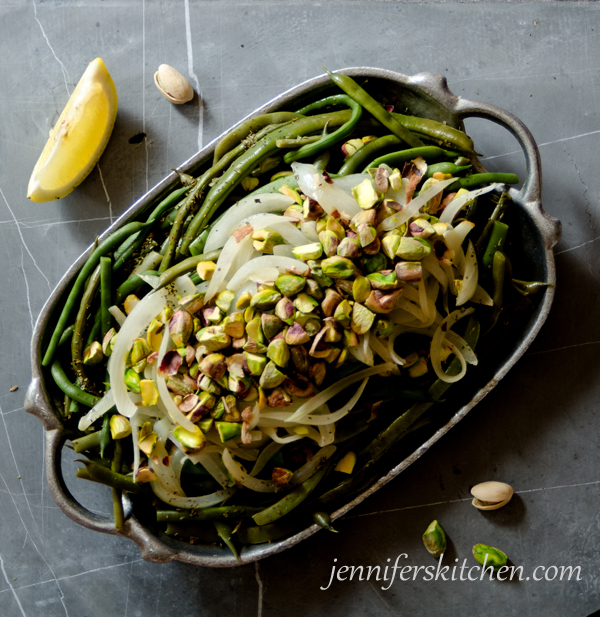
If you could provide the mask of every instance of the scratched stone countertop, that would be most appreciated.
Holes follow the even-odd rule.
[[[198,615],[262,616],[413,616],[498,615],[583,617],[600,608],[599,452],[600,252],[599,232],[600,70],[600,5],[593,3],[412,3],[349,1],[310,1],[0,0],[0,332],[0,616],[5,617],[190,617]],[[426,70],[441,73],[458,96],[498,104],[523,120],[538,141],[543,161],[545,210],[563,221],[563,236],[556,248],[559,286],[551,316],[531,348],[499,386],[441,441],[407,471],[336,524],[339,535],[321,532],[285,553],[239,569],[212,570],[175,562],[160,564],[142,561],[137,545],[126,539],[94,533],[73,523],[55,505],[46,486],[42,426],[22,408],[30,376],[29,341],[40,308],[67,268],[107,225],[156,182],[226,128],[285,89],[320,73],[321,67],[377,66],[411,74]],[[119,112],[112,138],[98,166],[73,194],[53,203],[35,204],[25,199],[27,181],[50,130],[89,61],[102,56],[119,92]],[[420,535],[434,517],[441,521],[451,540],[446,565],[472,560],[469,549],[477,541],[500,547],[530,576],[536,567],[580,566],[579,580],[492,582],[402,580],[334,580],[327,589],[333,566],[387,566],[401,554],[401,565],[427,566],[433,563],[422,547]],[[517,143],[499,128],[474,119],[467,124],[490,169],[526,173]],[[187,75],[202,101],[175,108],[160,96],[152,78],[160,63],[168,63]],[[480,513],[470,506],[469,487],[488,478],[510,482],[518,493],[509,506],[495,513]],[[86,486],[78,493],[90,508],[109,514],[109,492]],[[139,133],[147,135],[141,144],[129,143]]]

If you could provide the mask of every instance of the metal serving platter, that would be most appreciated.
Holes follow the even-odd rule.
[[[409,76],[382,69],[358,67],[340,71],[360,81],[368,80],[367,88],[373,96],[395,101],[396,109],[409,109],[408,113],[441,121],[458,128],[463,128],[463,119],[469,117],[485,118],[504,127],[517,139],[525,154],[527,177],[521,190],[511,189],[510,193],[516,208],[512,208],[511,234],[513,245],[521,247],[523,261],[529,264],[528,280],[540,280],[555,284],[553,248],[560,236],[561,226],[559,221],[545,214],[541,202],[541,165],[539,153],[531,133],[520,120],[498,107],[462,99],[451,92],[444,77],[431,72]],[[74,521],[92,530],[125,536],[137,543],[145,560],[162,562],[177,560],[204,566],[225,567],[246,564],[290,548],[321,529],[314,524],[286,539],[272,543],[243,547],[238,563],[226,547],[187,544],[167,536],[142,523],[131,502],[126,503],[127,522],[122,532],[116,531],[112,519],[92,513],[76,500],[66,486],[61,469],[61,452],[65,442],[64,429],[54,410],[46,380],[48,376],[41,368],[41,356],[51,329],[46,327],[56,319],[63,295],[92,250],[91,246],[73,265],[60,281],[41,311],[34,330],[31,349],[32,379],[26,395],[25,409],[40,418],[45,431],[47,476],[50,490],[58,506]],[[554,287],[548,287],[531,314],[511,343],[505,344],[477,370],[466,391],[461,391],[450,414],[445,416],[442,424],[434,426],[423,442],[418,445],[376,482],[331,515],[333,520],[342,516],[393,479],[420,457],[493,389],[529,347],[546,319],[554,297]],[[273,111],[298,109],[309,99],[317,99],[337,90],[326,75],[305,82],[281,94],[252,113],[249,117]],[[173,172],[135,203],[102,235],[101,240],[138,215],[145,207],[161,198],[179,184],[177,175]],[[211,160],[220,136],[179,167],[190,174]],[[475,158],[472,163],[476,169],[483,170],[483,166]]]

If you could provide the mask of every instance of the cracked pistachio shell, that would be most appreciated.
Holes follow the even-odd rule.
[[[225,315],[228,311],[235,297],[235,293],[230,290],[222,290],[217,296],[215,300],[216,305]]]
[[[418,238],[427,238],[435,234],[436,231],[432,224],[427,220],[423,218],[419,218],[412,222],[409,226],[409,230],[412,236]]]
[[[277,232],[266,229],[261,229],[253,232],[251,236],[255,250],[268,254],[273,254],[273,247],[284,244],[284,238]]]
[[[183,104],[192,100],[194,96],[194,92],[188,80],[178,71],[174,68],[166,64],[161,64],[154,76],[154,81],[160,93],[169,101],[174,104]]]
[[[262,330],[266,338],[269,340],[276,336],[279,332],[283,329],[284,325],[283,321],[275,315],[264,313],[261,316],[261,322]]]
[[[303,313],[310,313],[320,305],[317,300],[311,296],[305,293],[299,293],[296,297],[293,303],[297,310],[301,311]]]
[[[341,325],[346,328],[350,327],[351,323],[353,308],[348,300],[343,300],[337,307],[335,311],[333,316],[335,321]]]
[[[374,289],[387,290],[391,290],[398,287],[398,281],[397,276],[394,270],[389,271],[379,272],[366,275],[371,285]]]
[[[310,244],[298,246],[292,249],[293,256],[302,261],[314,260],[319,259],[323,252],[323,248],[321,242],[316,242]]]
[[[394,259],[401,240],[401,236],[394,234],[390,234],[385,236],[381,239],[381,249],[389,259]]]
[[[151,456],[158,438],[157,434],[152,430],[152,424],[149,422],[145,422],[140,429],[138,436],[138,446],[141,451],[149,457]]]
[[[509,502],[512,497],[514,492],[511,486],[503,482],[489,481],[474,486],[471,490],[473,497],[472,505],[481,510],[494,510],[504,506]]]
[[[173,430],[173,435],[176,440],[179,441],[185,454],[191,454],[198,453],[206,446],[207,442],[206,438],[200,428],[196,427],[196,430],[192,431],[186,429],[178,425]]]
[[[301,398],[306,398],[314,394],[314,386],[306,376],[299,374],[291,374],[286,379],[284,383],[284,389],[289,395]]]
[[[376,289],[371,292],[371,293],[365,303],[367,308],[375,313],[381,313],[385,314],[391,312],[395,306],[403,290],[401,288],[394,291],[386,292]]]
[[[102,345],[97,341],[93,341],[90,346],[85,349],[83,355],[83,363],[87,365],[94,365],[100,363],[104,357],[104,354],[102,350]]]
[[[132,391],[137,393],[141,393],[140,382],[140,378],[138,373],[133,369],[131,368],[126,370],[124,380],[127,387]]]
[[[276,313],[274,314],[285,323],[289,325],[293,324],[293,316],[295,311],[293,304],[290,299],[284,297],[276,304],[274,312]]]
[[[245,325],[243,313],[239,312],[235,312],[226,316],[221,325],[223,327],[223,331],[229,336],[233,338],[239,338],[243,336],[245,331]]]
[[[147,334],[147,341],[149,346],[152,351],[159,351],[160,345],[161,344],[165,326],[162,322],[157,319],[153,319],[148,327]]]
[[[189,312],[182,309],[175,312],[169,321],[169,333],[176,347],[184,347],[189,339],[193,332],[193,319]]]
[[[361,276],[357,276],[353,282],[352,287],[352,296],[355,301],[362,303],[367,299],[371,291],[371,286],[370,281],[368,277]]]
[[[247,309],[250,305],[251,300],[253,295],[248,291],[247,291],[241,294],[236,303],[236,308],[241,311]]]
[[[142,379],[140,382],[140,386],[142,398],[142,406],[149,407],[154,406],[158,403],[159,397],[159,393],[155,381],[151,380]]]
[[[321,262],[322,271],[327,276],[333,279],[346,279],[352,276],[356,269],[352,261],[346,258],[337,256],[333,256],[326,259]]]
[[[267,389],[272,389],[282,384],[287,376],[279,371],[275,362],[269,361],[261,375],[259,383],[262,388]]]
[[[410,237],[402,237],[396,252],[396,256],[404,260],[415,261],[419,261],[431,253],[431,246],[425,239]]]
[[[203,292],[199,292],[197,293],[185,296],[179,299],[179,305],[181,308],[186,310],[193,315],[199,311],[204,305],[205,293]]]
[[[371,208],[380,200],[379,195],[374,188],[371,179],[365,179],[358,185],[352,188],[352,194],[360,208],[367,210]]]
[[[258,292],[252,296],[250,307],[257,309],[255,310],[263,311],[273,309],[277,303],[282,297],[282,295],[276,291],[266,289],[266,290]]]
[[[341,295],[333,289],[329,288],[325,290],[324,298],[321,304],[321,309],[326,317],[332,316],[342,299]]]
[[[288,297],[292,297],[301,292],[305,288],[306,280],[304,277],[290,274],[280,274],[275,282],[275,285],[284,296]]]
[[[244,355],[248,369],[251,375],[256,376],[260,376],[264,370],[265,366],[266,366],[268,361],[266,357],[262,355],[256,354],[250,352],[244,351]]]
[[[287,343],[282,339],[272,340],[267,349],[267,357],[275,363],[279,367],[283,368],[287,367],[290,357],[290,352]]]
[[[446,551],[447,543],[445,532],[435,519],[427,528],[422,537],[423,542],[428,552],[436,559],[440,557]]]
[[[196,269],[197,273],[201,280],[210,280],[215,272],[216,266],[215,262],[209,261],[202,261],[197,264]]]
[[[330,257],[336,255],[339,246],[341,241],[336,234],[328,230],[319,233],[319,239],[323,247],[324,254]]]
[[[109,423],[110,427],[111,435],[114,440],[121,439],[129,436],[132,432],[131,424],[128,418],[119,414],[114,414],[110,419]]]
[[[200,344],[206,347],[210,351],[214,352],[228,347],[231,342],[231,337],[225,333],[221,326],[209,326],[198,333],[197,338]]]
[[[111,328],[106,334],[103,339],[102,346],[102,350],[105,356],[108,357],[111,355],[112,351],[116,338],[116,332],[115,328]]]
[[[284,339],[288,345],[299,345],[304,344],[310,341],[310,337],[304,329],[298,322],[294,322],[290,328],[286,331]]]
[[[387,268],[387,259],[385,255],[381,252],[373,255],[366,255],[362,261],[364,268],[365,273],[368,274],[379,271],[386,270]]]
[[[485,567],[491,566],[495,570],[507,565],[508,558],[506,554],[499,549],[483,544],[475,544],[472,550],[475,560],[480,564]]]
[[[396,276],[400,281],[411,282],[417,282],[421,280],[422,276],[422,265],[420,261],[413,262],[407,261],[396,262],[395,268]]]
[[[337,255],[341,257],[354,258],[360,257],[362,255],[362,251],[361,246],[358,239],[349,237],[345,237],[340,243],[337,249]]]
[[[126,314],[129,315],[131,312],[140,301],[138,297],[134,294],[129,294],[126,298],[123,304],[124,309]]]
[[[249,337],[258,343],[263,344],[266,342],[264,334],[262,328],[262,322],[261,317],[256,317],[246,324],[246,331]]]
[[[351,328],[356,334],[361,335],[369,331],[375,319],[375,314],[364,306],[357,302],[355,302],[353,307],[351,319]]]
[[[131,360],[133,364],[136,364],[147,357],[153,351],[147,343],[146,339],[142,338],[137,338],[134,342],[131,353]]]

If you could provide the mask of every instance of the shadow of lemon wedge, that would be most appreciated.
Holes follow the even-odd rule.
[[[35,202],[44,202],[65,197],[85,179],[99,159],[107,144],[115,122],[118,104],[117,95],[114,83],[102,59],[98,58],[89,64],[54,127],[50,132],[49,138],[35,166],[28,185],[27,197]]]

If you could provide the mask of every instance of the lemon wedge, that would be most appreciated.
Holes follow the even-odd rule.
[[[44,202],[61,198],[67,195],[85,179],[99,159],[107,144],[115,122],[118,104],[115,85],[102,59],[98,58],[89,64],[54,127],[50,132],[49,138],[35,166],[28,185],[27,197],[35,202]]]

